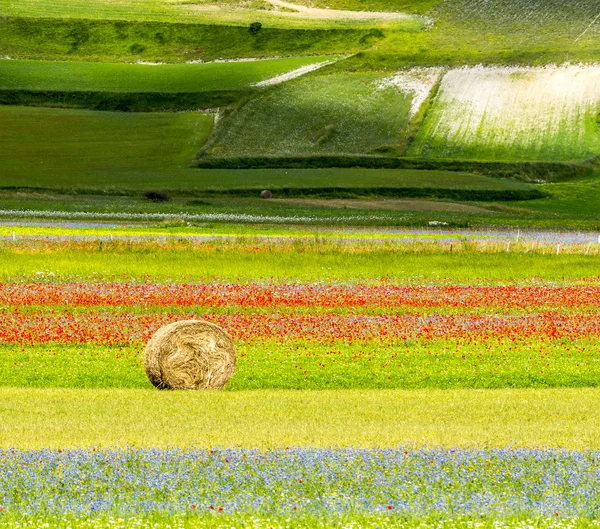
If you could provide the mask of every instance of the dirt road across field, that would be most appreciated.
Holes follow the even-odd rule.
[[[272,202],[277,202],[297,205],[310,206],[322,206],[353,209],[368,209],[385,210],[408,211],[429,211],[462,212],[477,213],[490,212],[486,208],[459,203],[428,200],[380,199],[303,199],[299,198],[297,199],[271,199]]]
[[[270,4],[277,8],[289,10],[310,18],[325,19],[340,19],[363,20],[371,20],[375,19],[389,21],[407,20],[415,17],[413,15],[405,13],[387,12],[352,11],[317,8],[309,7],[288,2],[281,0],[265,0]]]

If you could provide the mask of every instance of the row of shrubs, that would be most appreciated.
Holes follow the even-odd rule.
[[[457,160],[433,160],[383,156],[347,155],[325,156],[248,157],[230,157],[226,158],[208,157],[198,157],[193,163],[194,167],[209,169],[258,169],[277,168],[298,169],[321,168],[361,168],[384,169],[411,169],[457,171],[519,179],[528,182],[556,182],[572,180],[593,174],[596,159],[582,162],[548,162],[542,161],[520,162],[500,162]]]

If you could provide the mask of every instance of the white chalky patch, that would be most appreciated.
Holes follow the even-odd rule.
[[[381,90],[389,88],[395,88],[403,92],[410,93],[412,97],[410,113],[411,118],[417,113],[435,85],[439,80],[443,72],[442,68],[416,68],[408,70],[401,71],[391,77],[386,78],[376,83],[376,87]]]
[[[305,66],[291,71],[268,79],[254,84],[251,86],[260,87],[273,86],[293,79],[314,71],[335,62],[330,60]]]
[[[567,65],[560,66],[552,65],[544,67],[466,67],[449,71],[444,77],[436,101],[436,121],[432,136],[445,139],[449,143],[462,145],[479,144],[510,145],[515,143],[539,150],[560,136],[567,134],[574,145],[586,142],[586,133],[584,125],[585,117],[600,110],[600,65]]]

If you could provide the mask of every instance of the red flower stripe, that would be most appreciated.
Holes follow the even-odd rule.
[[[551,308],[600,307],[600,287],[595,286],[558,288],[552,287],[521,287],[513,286],[491,287],[459,286],[419,286],[351,285],[343,286],[304,284],[300,285],[240,284],[119,284],[69,283],[45,284],[39,283],[17,284],[0,284],[0,305],[26,306],[31,305],[112,306],[181,306],[222,307],[226,306],[245,307],[320,307],[324,308],[347,307],[361,307],[392,308],[401,306],[414,307],[460,307],[471,308],[484,306],[514,308],[542,307]]]
[[[204,318],[223,327],[237,340],[250,341],[272,339],[281,341],[294,340],[310,340],[324,342],[335,340],[357,341],[366,340],[442,339],[475,338],[509,339],[520,341],[533,337],[545,340],[559,339],[600,338],[600,317],[592,314],[570,314],[542,313],[522,315],[473,315],[463,314],[417,315],[413,314],[368,316],[322,313],[313,315],[250,314],[211,315]],[[124,344],[145,342],[161,325],[182,319],[182,314],[156,313],[149,314],[86,312],[64,312],[11,310],[3,312],[0,321],[0,341],[25,343],[58,342],[70,343],[85,342],[104,344]]]

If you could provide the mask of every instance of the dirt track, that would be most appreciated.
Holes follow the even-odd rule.
[[[388,21],[401,20],[406,20],[414,17],[412,15],[405,13],[357,11],[335,10],[309,7],[288,2],[281,0],[265,0],[275,7],[286,9],[296,12],[294,13],[288,13],[292,15],[299,13],[307,17],[321,19],[371,20],[375,19]],[[283,12],[282,15],[287,13]]]
[[[481,207],[459,203],[429,200],[409,199],[339,199],[299,199],[270,199],[274,202],[308,206],[324,206],[340,208],[357,209],[365,209],[407,211],[437,211],[478,213],[489,212],[489,210]]]

